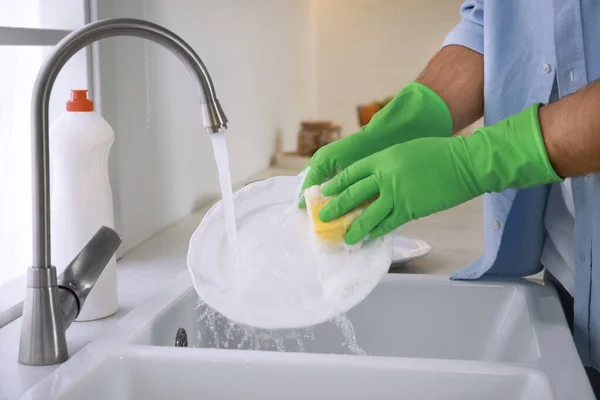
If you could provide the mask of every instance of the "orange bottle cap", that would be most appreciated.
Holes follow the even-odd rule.
[[[66,104],[66,110],[72,112],[89,112],[94,111],[94,103],[87,98],[87,94],[88,90],[71,90],[70,96],[70,100]]]

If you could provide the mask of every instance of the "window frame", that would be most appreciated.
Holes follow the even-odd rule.
[[[71,30],[42,28],[32,28],[10,27],[2,25],[0,29],[0,46],[55,46],[65,37],[73,31]],[[22,316],[24,289],[26,282],[26,271],[24,265],[24,273],[0,285],[0,329],[18,318]],[[87,62],[87,81],[89,92],[94,93],[99,86],[94,76],[94,70],[98,67],[97,48],[95,44],[84,49]],[[83,20],[85,25],[98,18],[94,10],[97,10],[97,0],[81,0],[83,4]]]
[[[24,28],[0,26],[0,46],[54,46],[72,31],[64,30],[40,28]]]

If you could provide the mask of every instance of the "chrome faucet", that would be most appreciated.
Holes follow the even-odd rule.
[[[227,120],[216,97],[211,79],[201,59],[188,44],[172,32],[158,25],[142,20],[120,18],[103,20],[88,24],[71,33],[58,43],[39,71],[34,87],[32,99],[32,151],[33,173],[33,265],[28,270],[20,341],[19,362],[28,365],[50,365],[65,362],[68,358],[65,331],[78,315],[89,292],[110,259],[116,251],[121,241],[117,234],[110,228],[102,227],[58,278],[55,267],[51,265],[49,152],[48,117],[50,93],[57,76],[64,65],[79,50],[103,38],[118,36],[133,36],[147,39],[166,47],[184,63],[199,86],[204,129],[211,134],[226,130]]]

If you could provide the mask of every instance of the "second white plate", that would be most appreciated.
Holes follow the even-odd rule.
[[[432,247],[427,243],[421,240],[395,234],[393,237],[393,246],[392,263],[403,263],[417,259],[426,256],[432,251]]]

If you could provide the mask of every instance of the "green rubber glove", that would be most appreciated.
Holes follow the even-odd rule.
[[[302,186],[302,190],[312,186],[321,184],[357,161],[396,144],[406,142],[421,137],[441,137],[450,136],[452,132],[452,121],[450,113],[444,102],[437,94],[427,87],[417,82],[409,84],[391,101],[382,109],[376,113],[369,123],[358,132],[323,147],[316,152],[306,166],[310,168]],[[299,207],[305,207],[304,199],[301,195]]]
[[[323,189],[324,196],[340,195],[330,201],[320,212],[319,218],[325,222],[335,219],[377,195],[378,197],[349,228],[344,239],[349,244],[355,244],[368,235],[373,239],[388,233],[404,223],[453,207],[487,192],[499,192],[509,188],[526,188],[562,180],[554,171],[548,159],[539,124],[538,115],[539,103],[531,107],[494,125],[477,130],[470,137],[428,138],[418,139],[383,150],[353,164],[330,181]]]

